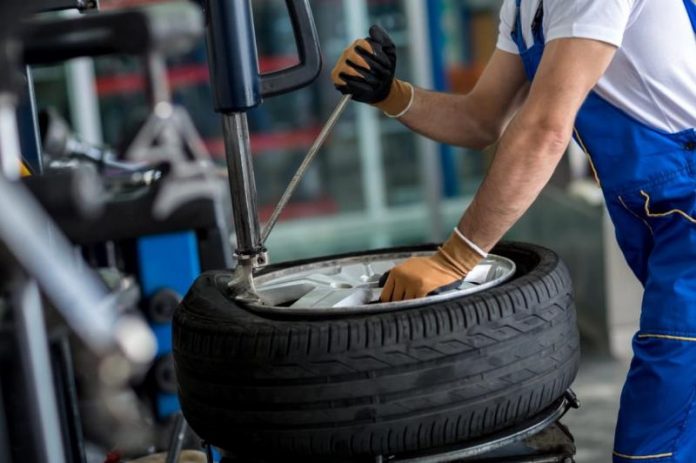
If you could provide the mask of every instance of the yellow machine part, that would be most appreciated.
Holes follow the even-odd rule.
[[[22,160],[20,167],[20,171],[21,177],[25,177],[30,176],[32,175],[31,171],[28,167],[26,163],[23,161]]]

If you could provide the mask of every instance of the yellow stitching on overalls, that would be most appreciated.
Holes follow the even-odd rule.
[[[692,342],[696,342],[696,337],[692,337],[676,336],[671,335],[649,334],[642,334],[638,335],[638,339],[648,339],[652,338],[657,339],[673,340],[678,341]]]
[[[662,217],[666,217],[671,215],[678,214],[682,216],[687,220],[692,223],[696,224],[696,219],[684,211],[679,209],[673,209],[669,211],[661,213],[654,213],[650,212],[650,203],[651,199],[649,194],[644,191],[641,191],[641,195],[645,198],[645,212],[648,217],[657,218]]]
[[[633,460],[640,460],[659,459],[668,458],[673,456],[673,453],[667,453],[651,455],[641,456],[633,456],[622,454],[618,452],[614,451],[613,455],[624,459]]]
[[[574,132],[578,142],[579,142],[581,148],[586,155],[592,170],[596,183],[601,186],[601,182],[600,182],[598,174],[591,156],[589,152],[578,131],[577,127],[574,127]]]
[[[643,222],[649,230],[652,236],[653,235],[654,237],[654,232],[651,225],[645,219],[641,217],[628,207],[621,196],[618,197],[618,198],[623,207],[631,214],[635,217]]]

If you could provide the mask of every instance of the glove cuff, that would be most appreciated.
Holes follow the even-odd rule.
[[[390,91],[387,97],[383,100],[373,105],[383,111],[388,117],[397,118],[401,117],[409,111],[413,103],[415,95],[415,91],[413,87],[410,83],[396,79],[394,79],[392,83]]]
[[[483,259],[479,252],[458,236],[452,234],[448,240],[438,249],[438,252],[447,263],[451,266],[452,270],[456,270],[463,279],[474,267],[480,263]]]

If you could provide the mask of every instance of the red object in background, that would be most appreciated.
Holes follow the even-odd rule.
[[[312,127],[308,129],[259,134],[252,134],[251,138],[252,152],[257,153],[275,150],[299,150],[308,148],[320,132],[320,127]],[[107,97],[144,91],[144,77],[138,73],[124,74],[100,77],[96,81],[97,94],[101,97]],[[194,64],[174,67],[168,70],[168,79],[172,88],[177,89],[197,85],[207,85],[209,81],[209,70],[206,64]],[[260,66],[263,73],[294,66],[298,61],[296,57],[279,56],[275,57],[261,57]],[[206,140],[206,145],[214,157],[224,158],[224,148],[223,139]]]
[[[145,84],[143,75],[139,73],[130,73],[97,77],[96,82],[97,94],[101,97],[144,91]],[[173,67],[168,70],[168,79],[172,89],[184,88],[190,86],[209,84],[209,70],[207,64],[191,64]],[[259,58],[259,66],[262,73],[266,73],[292,67],[299,62],[298,58],[293,56],[265,56]]]
[[[268,151],[293,150],[305,150],[311,145],[319,134],[321,129],[318,127],[310,127],[312,128],[298,130],[263,133],[251,133],[251,147],[252,153],[257,154]],[[214,158],[224,159],[225,155],[225,151],[224,142],[222,138],[204,140],[208,150]]]
[[[122,456],[120,452],[118,451],[112,451],[107,454],[107,455],[104,461],[104,463],[120,463],[122,460]]]
[[[289,203],[280,216],[280,220],[289,220],[329,215],[336,214],[339,210],[338,205],[333,199],[329,197],[313,201]],[[266,205],[259,208],[259,219],[263,222],[267,221],[270,217],[276,205]]]

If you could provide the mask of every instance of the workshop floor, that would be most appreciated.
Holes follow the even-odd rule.
[[[576,459],[576,463],[611,463],[611,457],[619,398],[628,367],[628,361],[621,361],[601,359],[588,359],[583,362],[577,379],[573,387],[579,398],[582,405],[579,410],[572,410],[563,421],[570,429],[575,436],[578,451]]]

